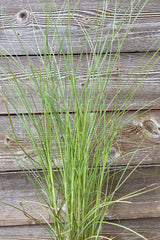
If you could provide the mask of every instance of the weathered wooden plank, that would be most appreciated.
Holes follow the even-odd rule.
[[[36,0],[29,0],[27,4],[21,0],[20,1],[16,0],[13,5],[11,0],[9,1],[3,1],[2,8],[21,40],[28,54],[35,54],[44,53],[45,49],[46,16],[42,9],[43,8],[47,8],[45,0],[41,1],[42,8]],[[159,32],[159,25],[160,19],[159,12],[160,4],[158,0],[151,0],[146,6],[134,25],[127,38],[121,51],[135,52],[136,51],[146,51],[152,45],[154,41],[160,37]],[[96,19],[96,23],[100,20],[100,16],[102,12],[97,10],[102,9],[103,4],[103,0],[97,1],[89,1],[81,0],[73,16],[71,23],[71,31],[73,35],[73,48],[75,53],[80,53],[85,43],[84,36],[84,32],[89,30],[93,24],[93,19]],[[54,20],[58,33],[53,34],[53,29],[49,27],[49,42],[52,47],[52,41],[54,41],[52,49],[57,54],[59,50],[59,38],[62,40],[68,22],[67,17],[68,15],[65,1],[54,1],[52,12],[52,25]],[[14,34],[12,29],[3,15],[0,18],[0,40],[1,52],[5,48],[12,54],[24,55],[24,51]],[[107,12],[108,16],[104,25],[103,35],[99,40],[99,44],[105,40],[107,35],[110,30],[113,17],[113,12],[115,8],[115,0],[111,0],[108,5]],[[115,27],[122,18],[130,2],[129,0],[120,1],[121,11],[117,13],[117,16],[114,23]],[[96,42],[96,35],[100,26],[98,24],[90,33],[90,37],[92,40],[93,46]],[[124,33],[129,25],[126,22],[118,34],[118,38],[120,41],[124,37]],[[68,53],[69,39],[67,35],[63,42],[63,47],[65,52]],[[70,6],[71,12],[75,7],[77,1],[70,1]],[[113,43],[112,51],[117,50],[117,40]],[[88,52],[93,51],[87,42],[86,50]],[[158,42],[152,49],[156,51],[159,47]],[[56,13],[61,11],[61,15]]]
[[[18,226],[4,227],[0,227],[0,240],[47,240],[45,239],[51,240],[51,239],[42,227],[38,225],[29,225],[27,226]]]
[[[126,219],[128,220],[113,221],[113,223],[120,224],[126,227],[130,228],[144,236],[146,239],[151,240],[158,240],[160,237],[160,227],[159,229],[160,223],[160,218],[149,218],[147,219],[136,219],[132,220]],[[140,240],[141,238],[130,232],[122,228],[113,226],[106,224],[103,225],[102,236],[111,237],[111,236],[116,238],[114,239],[123,240]]]
[[[125,96],[130,89],[130,92],[127,99],[131,97],[136,88],[138,88],[134,96],[130,99],[130,103],[127,105],[127,109],[133,108],[154,107],[160,105],[160,100],[159,96],[160,88],[160,67],[159,54],[153,59],[157,61],[156,64],[144,80],[143,79],[154,62],[153,60],[147,65],[143,72],[142,69],[148,62],[154,53],[150,53],[140,62],[138,67],[136,67],[143,56],[143,54],[137,53],[135,54],[121,54],[119,60],[110,70],[108,76],[107,74],[111,61],[108,55],[103,64],[101,74],[92,73],[88,82],[87,78],[89,75],[88,61],[86,56],[82,56],[80,64],[78,66],[79,56],[74,56],[74,68],[77,72],[76,85],[77,92],[80,97],[83,92],[84,88],[91,88],[94,93],[95,91],[95,101],[100,89],[97,83],[102,84],[106,81],[108,81],[105,88],[104,93],[105,109],[109,109],[113,108],[116,100],[115,95],[121,91],[117,105],[117,107],[125,108],[128,101],[124,101],[123,105],[121,106]],[[32,99],[31,95],[36,106],[36,110],[34,106],[33,111],[39,112],[43,111],[41,102],[35,90],[35,86],[31,78],[33,75],[31,71],[30,64],[26,57],[20,57],[14,64],[11,58],[5,60],[17,78],[23,89],[28,99]],[[12,75],[7,68],[2,59],[0,59],[0,83],[1,89],[10,100],[19,106],[20,110],[18,111],[27,112],[23,104],[19,99],[12,86]],[[74,111],[75,107],[75,103],[74,99],[71,95],[72,90],[71,82],[68,78],[67,72],[64,61],[64,57],[60,58],[53,58],[53,63],[57,64],[58,71],[53,66],[53,71],[60,72],[62,84],[59,84],[59,91],[66,93],[68,105],[70,103],[69,110]],[[31,60],[36,70],[40,72],[43,65],[43,60],[39,57],[31,57]],[[0,97],[0,114],[5,114],[7,113],[5,105],[2,97]],[[61,104],[61,108],[63,111],[64,102],[63,97],[59,93],[59,100]],[[51,88],[59,83],[56,76],[53,85],[51,79],[50,82]],[[13,109],[9,108],[10,113],[15,113]],[[69,62],[69,66],[72,73],[72,68]],[[24,67],[19,67],[20,62]],[[53,95],[52,101],[56,102]],[[50,79],[50,78],[50,75],[45,77]],[[99,64],[100,66],[101,60]],[[32,100],[31,103],[33,105]]]
[[[36,198],[34,190],[32,185],[24,173],[16,172],[11,172],[13,173],[5,174],[0,173],[0,201],[5,203],[10,204],[21,209],[20,202],[24,200],[38,202],[38,199]],[[33,224],[35,223],[32,219],[25,216],[23,212],[15,209],[6,205],[4,205],[0,203],[1,208],[0,212],[2,213],[2,217],[0,221],[0,226],[14,225],[18,225]],[[48,215],[39,204],[31,204],[33,208],[34,206],[38,212],[40,210],[49,221],[49,217]],[[27,210],[30,215],[34,215],[38,220],[43,222],[43,219],[33,210],[29,208]]]
[[[27,225],[25,226],[10,226],[0,227],[0,240],[46,240],[46,239],[50,240],[50,238],[43,228],[41,226],[35,225]],[[139,233],[149,240],[158,240],[160,237],[160,230],[159,226],[160,218],[149,218],[147,219],[138,219],[134,220],[134,219],[129,220],[111,221],[111,223],[114,222],[112,223],[120,224],[126,227],[130,228]],[[101,235],[105,237],[109,237],[113,236],[120,240],[140,240],[140,237],[139,237],[132,233],[119,227],[112,226],[108,224],[104,224],[103,226]]]
[[[159,153],[160,141],[160,110],[153,110],[148,112],[144,112],[142,111],[136,114],[133,112],[127,112],[121,122],[127,121],[125,126],[116,137],[113,144],[111,151],[110,159],[113,165],[126,165],[131,157],[134,156],[130,164],[132,165],[136,165],[141,163],[143,165],[159,165],[160,163]],[[24,167],[28,169],[27,163],[27,158],[23,152],[13,140],[1,126],[0,128],[0,171],[20,170],[21,168],[19,164]],[[36,153],[34,149],[30,143],[29,138],[22,125],[20,121],[17,116],[12,116],[13,125],[18,138],[27,153],[36,159]],[[12,132],[8,116],[0,116],[0,125],[5,127],[9,132]],[[31,130],[37,140],[37,144],[39,141],[36,132],[33,126],[31,125]],[[103,127],[103,118],[102,121],[98,123],[100,128]],[[106,113],[106,120],[108,115],[110,113]],[[135,153],[138,148],[138,150],[135,155]],[[32,166],[29,164],[30,168]],[[37,165],[38,169],[40,167]]]
[[[112,210],[109,214],[109,218],[118,220],[119,219],[135,219],[153,217],[159,217],[160,211],[160,203],[159,199],[160,189],[157,189],[157,190],[149,192],[145,194],[138,196],[130,198],[127,200],[131,203],[127,203],[115,204]],[[118,198],[126,195],[130,192],[132,192],[135,190],[141,189],[145,186],[148,191],[153,183],[154,187],[159,186],[159,176],[158,178],[160,167],[156,166],[157,167],[150,167],[152,166],[145,168],[140,168],[136,169],[134,173],[128,178],[127,177],[128,175],[132,170],[128,170],[125,175],[124,179],[126,178],[128,179],[127,180],[118,191],[115,195],[115,198],[118,199]]]
[[[152,191],[142,195],[129,199],[130,203],[120,203],[115,205],[111,212],[106,213],[106,218],[111,220],[124,219],[135,219],[139,218],[160,217],[160,203],[159,199],[160,189],[159,189]],[[32,185],[24,174],[20,172],[5,173],[0,173],[0,199],[4,202],[10,204],[14,206],[19,206],[20,201],[24,200],[33,201],[37,201]],[[146,186],[146,190],[149,185],[154,184],[154,186],[160,186],[160,167],[151,167],[149,168],[141,168],[135,171],[126,181],[115,195],[115,199],[116,199]],[[35,224],[33,220],[26,217],[23,213],[8,206],[0,204],[0,213],[1,211],[0,220],[0,226],[20,225]],[[49,219],[43,209],[39,204],[34,204],[34,208],[35,207],[46,216],[45,217]],[[25,210],[36,217],[38,217],[41,222],[42,218],[34,213],[32,209],[26,207]],[[124,177],[126,178],[130,172],[129,170]],[[118,181],[118,177],[115,181]],[[104,189],[105,191],[105,184]]]

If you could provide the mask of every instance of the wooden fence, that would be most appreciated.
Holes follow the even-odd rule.
[[[160,185],[160,108],[159,110],[160,100],[156,100],[157,107],[141,115],[137,114],[137,118],[127,125],[116,139],[113,148],[113,157],[117,154],[123,156],[134,151],[145,136],[141,149],[134,157],[132,164],[136,166],[143,158],[143,161],[131,176],[118,194],[119,195],[126,193],[154,184]],[[109,97],[111,100],[116,91],[117,85],[117,79],[119,76],[119,84],[123,85],[127,78],[143,55],[160,35],[160,0],[151,0],[145,7],[128,35],[121,52],[119,69],[113,73],[110,89]],[[1,0],[0,5],[14,27],[17,33],[23,42],[26,50],[39,70],[41,62],[36,54],[44,53],[45,39],[42,34],[46,29],[46,22],[45,15],[42,11],[41,7],[36,0],[23,1],[21,0]],[[142,234],[148,239],[160,239],[160,188],[144,195],[141,195],[131,200],[133,204],[126,204],[116,205],[109,217],[111,221],[122,224]],[[23,154],[17,147],[14,142],[3,133],[2,129],[0,129],[0,201],[6,202],[15,206],[19,206],[19,202],[27,197],[27,199],[33,199],[33,188],[8,149],[8,143],[16,155],[20,155],[23,159]],[[0,240],[19,239],[19,240],[38,239],[40,240],[49,239],[42,228],[29,219],[22,213],[8,206],[0,205]],[[146,105],[146,109],[155,106],[154,100],[160,98],[160,60],[154,67],[142,84],[130,104],[130,109],[127,116]],[[0,19],[0,48],[6,48],[12,55],[18,55],[22,63],[29,72],[30,67],[24,52],[5,17],[1,14]],[[90,26],[90,22],[94,17],[103,0],[81,0],[75,13],[76,17],[86,28]],[[103,235],[108,236],[117,236],[117,239],[141,239],[128,231],[109,225],[103,225]],[[30,154],[31,150],[22,127],[14,112],[11,112],[15,128],[20,140]],[[0,124],[4,124],[7,129],[11,129],[4,102],[0,96]],[[73,36],[73,47],[83,36],[82,30],[75,21],[72,26]],[[142,61],[134,74],[133,79],[138,75],[139,71],[142,67],[160,46],[159,40],[151,49],[150,52]],[[83,54],[83,60],[79,69],[79,74],[81,78],[78,83],[78,88],[82,87],[85,80],[86,72],[86,56]],[[12,66],[12,61],[7,60],[17,76],[22,79],[27,81],[16,66]],[[56,19],[56,13],[61,7],[65,0],[55,0],[56,8],[52,13]],[[10,86],[3,71],[0,71],[0,85],[2,89],[4,81]],[[61,12],[61,19],[65,27],[66,16],[66,12]],[[111,20],[110,17],[104,29],[104,34],[108,32]],[[114,8],[115,0],[110,0],[109,9],[111,12]],[[128,162],[124,156],[119,164],[124,165]],[[83,48],[80,44],[75,53],[79,54]],[[72,9],[77,1],[71,0],[70,6]],[[41,0],[41,5],[45,8],[46,0]],[[0,58],[0,66],[6,70],[3,62]],[[50,28],[49,41],[52,41],[52,31]],[[37,108],[41,113],[41,107],[37,101]],[[113,45],[113,53],[116,49],[116,42]],[[123,38],[123,31],[119,34],[119,38]],[[124,0],[123,3],[127,4],[131,0]],[[128,83],[126,90],[130,88],[130,83]],[[64,42],[64,48],[67,54],[67,49]],[[120,16],[124,14],[123,7]],[[58,53],[58,46],[54,51]],[[75,55],[75,64],[77,60],[77,55]],[[38,41],[39,48],[38,50],[36,40]],[[41,27],[41,32],[37,26]],[[160,56],[159,52],[156,59]],[[150,66],[145,71],[146,73]]]

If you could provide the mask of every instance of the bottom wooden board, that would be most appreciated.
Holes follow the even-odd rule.
[[[19,203],[24,200],[38,202],[32,185],[23,172],[11,172],[9,173],[0,173],[0,201],[20,208],[21,212],[13,208],[6,205],[0,204],[0,226],[27,225],[36,224],[33,220],[25,216]],[[157,189],[133,198],[125,199],[130,202],[124,203],[117,203],[111,211],[106,212],[106,218],[110,220],[129,219],[160,217],[160,188]],[[125,182],[115,194],[115,200],[140,189],[145,188],[146,190],[150,190],[150,186],[155,187],[160,187],[160,167],[149,167],[145,168],[137,168],[131,176],[128,176],[132,173],[128,170],[124,178]],[[39,219],[39,221],[43,222],[43,218],[30,208],[26,207],[25,210],[30,214]],[[34,207],[50,221],[50,220],[43,208],[38,204],[34,204]],[[115,184],[118,179],[115,178]],[[105,190],[105,183],[104,185],[104,192]]]
[[[0,227],[0,240],[44,240],[48,239],[47,240],[51,239],[46,232],[45,229],[38,225],[28,225],[24,226],[16,226],[4,227]]]
[[[24,226],[16,226],[0,227],[0,240],[51,240],[51,239],[42,227],[38,225],[28,225]],[[137,232],[142,235],[148,240],[159,240],[160,238],[160,218],[149,218],[145,219],[136,219],[128,220],[114,221],[110,221],[110,223],[113,223],[120,224]],[[143,239],[133,233],[123,228],[114,226],[112,225],[104,224],[103,226],[101,235],[109,238],[113,237],[113,239],[118,240],[138,240]],[[102,240],[107,238],[101,238]]]
[[[145,237],[148,240],[159,240],[160,238],[160,218],[148,218],[144,219],[136,219],[128,220],[112,221],[109,223],[114,223],[123,225],[123,226],[131,229]],[[112,225],[104,224],[103,226],[102,235],[106,237],[113,237],[113,240],[138,240],[142,239],[141,237],[137,235],[132,232],[121,227],[117,227]]]

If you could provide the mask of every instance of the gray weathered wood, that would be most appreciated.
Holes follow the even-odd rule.
[[[145,219],[136,219],[132,220],[126,219],[128,220],[113,221],[113,223],[120,224],[126,227],[130,228],[135,231],[139,233],[144,236],[147,240],[158,240],[160,237],[160,227],[159,229],[160,223],[160,218],[149,218]],[[102,236],[111,237],[115,237],[115,239],[122,240],[138,240],[143,239],[128,231],[122,228],[113,226],[106,224],[103,225]]]
[[[127,164],[131,156],[134,154],[134,158],[130,164],[132,165],[136,165],[141,163],[143,165],[159,165],[160,163],[159,153],[160,141],[160,110],[151,110],[153,111],[146,112],[142,111],[138,113],[132,112],[127,112],[123,119],[122,118],[122,122],[126,121],[125,126],[116,137],[113,144],[111,151],[110,159],[113,165],[123,165]],[[19,164],[24,167],[28,169],[27,158],[23,152],[9,135],[1,126],[0,128],[0,171],[7,171],[20,170],[21,168]],[[36,159],[36,153],[29,140],[29,138],[17,116],[12,116],[13,125],[18,138],[27,153]],[[9,120],[8,116],[0,116],[0,126],[4,125],[7,130],[11,133],[12,131]],[[37,144],[39,141],[34,128],[31,124],[31,129],[36,139]],[[99,123],[99,127],[103,127],[103,119]],[[135,155],[134,153],[138,147],[140,147]],[[110,114],[106,112],[106,119],[108,114]],[[31,163],[29,166],[31,167]],[[54,143],[53,146],[54,149]],[[15,156],[12,155],[15,154]]]
[[[20,206],[20,202],[24,200],[38,202],[32,185],[25,175],[24,173],[12,172],[13,173],[4,174],[0,173],[0,201],[14,206],[17,207],[22,210],[22,207]],[[17,225],[34,224],[35,222],[31,219],[25,216],[23,212],[15,209],[9,206],[0,203],[1,208],[0,212],[2,213],[0,223],[1,226],[13,225]],[[42,210],[41,211],[45,217],[49,220],[49,216],[48,215],[39,204],[31,204],[33,208],[33,205],[37,210],[38,211]],[[32,215],[33,214],[42,222],[42,218],[37,214],[32,209],[28,208],[28,213]]]
[[[160,110],[153,110],[147,113],[140,111],[131,121],[127,120],[127,124],[116,137],[112,147],[109,160],[115,165],[123,166],[127,164],[130,158],[139,145],[143,142],[130,164],[133,166],[141,164],[144,168],[137,168],[115,195],[115,199],[144,187],[147,190],[160,185],[160,160],[159,156],[160,140]],[[155,40],[159,39],[160,16],[159,12],[160,6],[159,0],[151,0],[144,8],[128,35],[120,52],[131,52],[121,54],[119,61],[115,66],[111,74],[110,81],[104,94],[107,98],[105,108],[113,109],[112,99],[115,95],[124,85],[143,54],[134,52],[145,52]],[[19,207],[22,200],[37,201],[33,187],[25,175],[20,170],[19,162],[24,168],[27,159],[15,142],[0,126],[0,201]],[[45,37],[47,20],[42,8],[47,9],[46,0],[41,0],[41,7],[36,0],[23,1],[19,0],[1,0],[1,7],[14,29],[19,38],[23,43],[27,53],[32,55],[43,54],[45,50]],[[106,219],[114,223],[119,223],[140,233],[150,240],[155,239],[160,239],[160,189],[127,200],[128,203],[115,204],[114,208],[106,213]],[[26,217],[23,212],[0,203],[0,240],[20,240],[37,239],[41,240],[50,239],[46,232],[32,220]],[[93,45],[95,44],[100,18],[103,0],[80,0],[71,22],[71,29],[74,53],[79,54],[84,44],[84,31],[89,31],[95,18],[97,24],[89,34]],[[155,107],[160,108],[160,61],[158,61],[138,90],[127,108],[132,110],[142,108]],[[55,0],[52,9],[52,23],[54,27],[49,26],[49,47],[56,55],[59,51],[59,43],[67,27],[68,19],[67,7],[64,0]],[[12,76],[0,57],[0,125],[3,124],[10,133],[11,129],[5,105],[1,93],[4,93],[13,102],[18,99],[12,86]],[[36,94],[31,91],[34,86],[30,79],[31,73],[30,64],[26,57],[22,56],[18,58],[25,68],[20,70],[17,63],[14,65],[11,58],[5,59],[22,85],[28,98],[33,97],[36,106],[33,110],[39,113],[44,112]],[[0,17],[0,51],[17,55],[26,55],[12,29],[2,13]],[[36,155],[25,131],[14,111],[9,107],[15,130],[22,145],[28,153],[36,160]],[[130,93],[129,97],[146,74],[153,61],[149,65],[142,74],[138,75],[141,70],[153,53],[149,53],[141,62],[126,85],[119,99],[118,108],[137,75],[138,79]],[[140,238],[123,229],[104,224],[102,235],[108,237],[114,237],[120,240],[139,240]],[[87,57],[83,55],[77,74],[77,90],[81,95],[87,79]],[[99,40],[99,44],[104,42],[112,24],[115,0],[110,0],[109,4],[103,34]],[[58,61],[63,86],[66,86],[66,91],[70,100],[71,85],[68,78],[65,74],[64,62],[63,58]],[[114,23],[115,29],[122,18],[129,0],[119,1],[122,8],[118,13]],[[43,68],[42,58],[35,56],[30,57],[37,71],[42,72]],[[67,31],[63,43],[64,53],[70,53],[70,44]],[[104,64],[100,78],[103,83],[109,65],[107,57]],[[117,35],[118,40],[121,41],[128,26],[126,22]],[[45,215],[50,222],[49,217],[40,205],[33,203],[34,207]],[[77,1],[71,0],[69,4],[72,13]],[[84,52],[91,53],[93,50],[87,42]],[[115,52],[117,48],[117,40],[114,40],[111,51]],[[27,112],[22,103],[18,101],[20,111]],[[155,52],[159,47],[159,41],[150,49]],[[75,69],[78,65],[79,55],[74,57]],[[130,118],[134,111],[129,111],[123,119]],[[97,78],[95,74],[93,88],[95,90]],[[70,111],[75,111],[73,99]],[[36,137],[35,129],[32,125],[31,130]],[[25,208],[32,215],[34,210]],[[28,72],[29,76],[25,76],[24,69]],[[98,127],[104,127],[101,121]],[[56,25],[59,35],[55,33]],[[18,162],[10,151],[16,155]],[[42,218],[36,215],[42,223]],[[127,170],[127,177],[131,170]],[[100,89],[96,89],[96,96],[99,90]],[[117,176],[115,183],[119,180]],[[135,17],[135,13],[130,21]],[[5,52],[4,48],[10,52]],[[160,55],[157,54],[156,60]]]
[[[0,240],[47,240],[51,240],[51,239],[42,227],[38,225],[29,225],[25,226],[18,226],[4,227],[0,227]]]
[[[29,0],[27,4],[23,0],[17,1],[19,0],[14,1],[14,7],[11,0],[9,1],[3,1],[2,8],[22,42],[28,54],[35,54],[44,53],[45,49],[46,16],[42,9],[46,9],[47,8],[45,0],[42,1],[42,8],[40,7],[37,0]],[[146,6],[129,33],[122,49],[123,52],[146,51],[153,43],[156,40],[160,37],[159,32],[159,24],[160,20],[159,13],[160,4],[158,0],[152,0]],[[100,19],[101,11],[96,11],[102,8],[103,0],[97,1],[89,1],[81,0],[73,16],[71,23],[71,29],[73,40],[72,40],[74,52],[79,53],[81,52],[85,41],[84,38],[84,31],[89,31],[93,23],[93,19],[96,18],[96,24]],[[52,41],[54,42],[51,50],[58,54],[59,48],[59,39],[62,39],[68,23],[67,16],[68,16],[65,1],[54,1],[52,12],[52,19],[53,29],[49,27],[49,43],[52,47]],[[24,51],[12,29],[3,15],[0,18],[0,41],[1,51],[4,52],[3,47],[12,54],[24,55]],[[99,44],[105,40],[107,35],[110,30],[113,17],[113,12],[115,8],[115,0],[111,0],[106,12],[109,14],[104,25],[104,30],[103,35],[99,39]],[[117,13],[117,16],[113,26],[117,26],[119,21],[123,17],[127,7],[130,2],[129,0],[120,1],[121,11]],[[100,25],[96,25],[90,33],[90,37],[92,40],[93,46],[96,42],[96,36]],[[118,34],[118,39],[122,40],[126,31],[128,24],[126,23]],[[67,35],[63,42],[63,47],[65,52],[68,53],[69,39]],[[76,4],[76,1],[70,1],[70,9],[73,10]],[[116,52],[117,46],[117,40],[116,39],[111,50]],[[156,51],[159,47],[158,43],[151,49]],[[93,51],[87,43],[87,52]],[[57,27],[59,33],[53,33]],[[56,13],[61,11],[61,15]],[[53,22],[55,22],[56,27],[55,27]]]
[[[120,203],[115,205],[111,212],[106,213],[106,217],[113,220],[122,219],[150,218],[151,217],[160,217],[160,201],[159,199],[160,189],[158,189],[147,193],[127,200],[130,203]],[[37,201],[32,185],[24,174],[20,172],[13,172],[11,173],[6,173],[0,174],[0,197],[1,201],[10,204],[14,206],[20,207],[20,202],[23,200],[33,201]],[[135,170],[133,174],[126,181],[115,195],[115,199],[116,199],[144,187],[148,190],[152,188],[160,185],[160,167],[150,167],[148,168],[142,168]],[[34,224],[35,222],[31,219],[26,217],[23,213],[8,206],[0,204],[0,213],[1,211],[0,220],[0,226],[19,225]],[[39,211],[43,213],[45,217],[49,219],[46,213],[43,208],[38,204],[33,204],[32,206],[36,207]],[[25,207],[25,210],[36,217],[42,222],[42,218],[35,213],[32,209]],[[124,180],[127,177],[130,172],[131,171],[127,171]],[[116,177],[115,182],[118,181],[118,177]],[[155,184],[151,187],[148,187],[153,184]],[[105,184],[104,187],[105,190]]]
[[[133,94],[134,90],[139,86],[136,92],[128,104],[127,109],[134,108],[138,109],[139,108],[160,106],[160,67],[159,54],[153,59],[157,60],[157,64],[153,68],[144,80],[143,79],[154,62],[155,61],[152,60],[141,74],[140,73],[145,65],[153,55],[153,53],[149,53],[141,62],[137,68],[136,66],[143,56],[143,54],[138,53],[134,54],[120,54],[119,65],[117,62],[111,71],[111,76],[109,76],[109,80],[104,93],[105,99],[105,109],[109,109],[113,108],[116,99],[114,98],[117,92],[123,88],[123,90],[119,96],[117,107],[125,108],[127,101],[121,106],[123,100],[130,88],[129,98]],[[41,102],[35,90],[35,86],[33,83],[31,71],[30,64],[26,57],[20,57],[14,64],[11,58],[7,59],[7,63],[14,73],[22,87],[26,95],[31,101],[32,106],[33,106],[31,96],[32,96],[36,106],[36,110],[34,106],[33,110],[40,112],[43,111],[42,107],[40,103]],[[10,100],[19,106],[19,111],[25,112],[27,111],[22,103],[13,89],[13,81],[12,75],[7,68],[2,59],[0,59],[0,83],[1,89]],[[87,84],[87,77],[89,73],[87,58],[86,55],[82,57],[78,70],[77,68],[79,56],[75,56],[74,59],[75,69],[77,69],[77,73],[76,86],[77,92],[81,95],[85,87],[90,88],[91,79]],[[71,94],[72,89],[70,81],[67,76],[63,57],[58,60],[53,58],[53,63],[56,62],[61,74],[62,87],[60,84],[59,88],[63,93],[65,87],[65,93],[68,97],[68,104],[72,98],[69,110],[74,111],[75,107],[75,102]],[[94,80],[92,84],[92,90],[97,96],[99,92],[99,87],[96,85],[98,81],[100,85],[104,82],[109,66],[109,56],[105,61],[100,76],[96,74],[94,76]],[[42,72],[43,64],[42,61],[44,60],[34,56],[30,58],[36,70],[40,72],[40,68]],[[0,114],[6,114],[7,112],[2,96],[0,96]],[[61,93],[59,93],[59,100],[61,104],[61,109],[63,110],[64,103],[62,99]],[[10,113],[15,113],[13,109],[9,108]],[[24,67],[18,67],[20,62]],[[51,100],[55,102],[54,95]],[[55,78],[55,84],[59,81]],[[133,70],[135,72],[130,76]],[[131,85],[133,89],[130,89]]]
[[[47,233],[45,231],[41,226],[35,225],[27,225],[25,226],[10,226],[0,227],[0,240],[47,240],[45,239],[51,240]],[[149,240],[158,240],[160,237],[160,230],[159,226],[160,218],[150,218],[146,219],[136,219],[115,221],[111,221],[111,223],[121,224],[122,225],[126,227],[130,228],[139,233]],[[140,240],[140,237],[122,228],[113,226],[108,224],[104,224],[103,226],[101,235],[107,237],[115,237],[119,240]]]

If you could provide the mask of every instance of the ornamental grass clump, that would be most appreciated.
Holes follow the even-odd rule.
[[[118,168],[119,154],[114,158],[110,157],[115,138],[130,119],[124,117],[136,92],[150,71],[159,60],[159,57],[154,60],[158,51],[153,54],[151,58],[141,70],[134,80],[132,76],[144,58],[156,42],[148,50],[133,70],[123,86],[117,88],[115,95],[109,99],[113,72],[119,66],[121,50],[130,31],[148,1],[131,1],[130,5],[125,5],[125,13],[119,18],[121,9],[119,1],[115,1],[115,7],[112,11],[108,10],[109,1],[104,1],[89,24],[87,28],[76,18],[77,8],[81,1],[77,1],[74,8],[70,9],[70,1],[66,0],[62,8],[58,9],[56,17],[53,17],[52,10],[55,2],[48,3],[45,10],[39,1],[46,18],[46,31],[42,30],[39,24],[39,30],[45,42],[44,53],[40,50],[33,23],[33,32],[37,46],[36,54],[41,64],[38,70],[36,64],[26,50],[26,46],[20,36],[10,22],[4,12],[2,12],[6,20],[11,27],[25,55],[30,67],[28,72],[18,56],[11,54],[5,49],[1,47],[1,57],[9,70],[9,74],[1,68],[10,83],[2,89],[2,96],[7,110],[12,132],[7,132],[25,155],[25,160],[14,154],[16,160],[32,183],[34,188],[36,201],[22,200],[20,210],[28,217],[46,229],[51,239],[62,240],[82,240],[103,238],[101,231],[103,223],[116,224],[108,221],[108,217],[115,203],[125,202],[129,204],[129,199],[150,190],[146,188],[141,189],[117,199],[115,195],[127,179],[126,172],[132,160],[138,149],[129,157],[127,164],[124,168]],[[20,121],[28,138],[29,143],[35,154],[30,154],[21,143],[17,135],[12,118],[11,112],[14,112]],[[74,34],[73,23],[80,28],[83,35],[79,41],[73,43]],[[24,79],[20,79],[11,68],[10,63],[23,73]],[[109,28],[107,35],[104,30],[109,18],[110,19]],[[148,66],[150,66],[148,70],[137,84],[138,79]],[[143,239],[147,239],[130,229],[120,226],[131,231]],[[124,90],[129,83],[130,87],[124,96]],[[62,14],[66,15],[65,24],[61,18]],[[80,75],[82,69],[84,68],[84,75]],[[29,207],[34,214],[28,213]],[[122,38],[118,37],[122,30]]]

